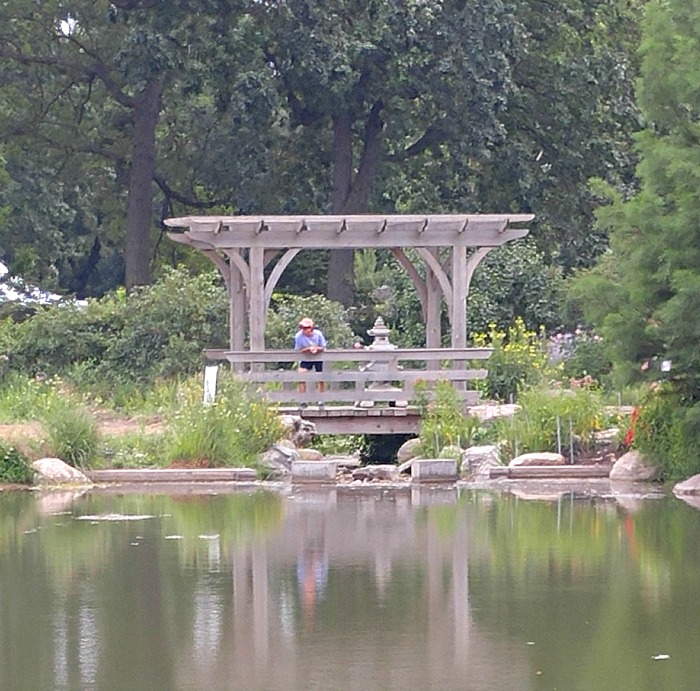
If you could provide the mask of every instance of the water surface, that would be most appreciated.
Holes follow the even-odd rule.
[[[284,494],[271,492],[151,494],[88,493],[81,495],[29,492],[0,494],[0,690],[160,690],[199,689],[274,690],[342,689],[367,691],[403,689],[476,690],[696,690],[700,683],[700,512],[671,497],[642,500],[563,496],[546,501],[524,501],[512,495],[449,489],[359,492],[335,490]]]

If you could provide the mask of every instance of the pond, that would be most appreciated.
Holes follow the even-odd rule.
[[[413,689],[514,691],[531,689],[644,691],[696,689],[700,675],[700,512],[669,496],[615,498],[569,493],[529,502],[509,492],[414,488],[375,491],[233,492],[187,488],[163,493],[92,491],[84,494],[21,492],[0,494],[0,689],[250,690],[355,689],[363,691]]]

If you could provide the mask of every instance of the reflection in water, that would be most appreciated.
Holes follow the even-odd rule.
[[[700,671],[694,650],[700,641],[696,625],[700,604],[699,562],[700,514],[674,500],[622,504],[558,494],[549,501],[528,502],[516,497],[415,488],[394,493],[314,492],[284,496],[269,493],[193,496],[89,494],[75,499],[71,515],[55,516],[32,496],[0,498],[0,688],[15,689],[382,689],[624,689],[691,688]]]

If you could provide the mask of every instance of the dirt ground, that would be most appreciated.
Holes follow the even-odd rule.
[[[116,436],[140,433],[153,433],[162,431],[163,425],[162,419],[156,417],[147,419],[137,418],[123,418],[104,416],[98,416],[98,429],[103,436]],[[8,441],[24,441],[40,440],[42,436],[42,429],[40,424],[36,422],[28,423],[0,424],[0,439]]]

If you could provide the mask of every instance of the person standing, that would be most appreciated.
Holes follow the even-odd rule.
[[[314,321],[310,317],[305,317],[299,321],[299,331],[295,334],[294,341],[294,349],[303,353],[307,353],[313,355],[323,352],[327,346],[327,341],[323,333],[315,327]],[[319,360],[303,360],[299,361],[298,372],[301,373],[314,370],[320,373],[323,369],[323,363]],[[317,384],[317,388],[320,394],[325,391],[325,383],[320,380]],[[305,382],[300,382],[298,386],[298,391],[303,394],[306,390],[306,386]]]

